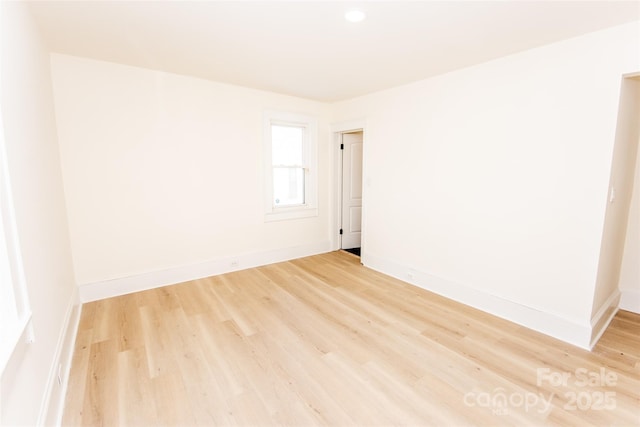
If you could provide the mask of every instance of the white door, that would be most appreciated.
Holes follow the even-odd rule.
[[[342,205],[341,248],[346,249],[357,248],[361,247],[362,200],[363,131],[358,132],[348,133],[342,134]]]

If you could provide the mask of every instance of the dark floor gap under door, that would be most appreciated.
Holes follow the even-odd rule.
[[[342,249],[353,254],[360,256],[361,252],[361,248],[359,246],[358,248]]]

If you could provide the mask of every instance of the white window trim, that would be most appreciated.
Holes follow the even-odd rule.
[[[0,112],[0,245],[4,245],[5,250],[0,251],[5,258],[1,260],[7,270],[8,280],[3,280],[2,286],[8,287],[0,290],[0,297],[7,299],[7,303],[12,305],[15,309],[14,316],[7,320],[6,324],[0,325],[2,329],[0,348],[0,374],[3,372],[20,341],[33,342],[33,335],[29,328],[32,316],[29,305],[15,219],[12,198],[4,140],[4,133],[1,109]]]
[[[293,113],[268,110],[263,113],[263,121],[264,171],[265,191],[264,205],[265,211],[265,222],[313,217],[318,215],[317,202],[317,121],[314,117]],[[300,126],[306,127],[305,138],[304,163],[305,169],[305,204],[292,206],[275,206],[273,202],[273,177],[271,128],[273,124]]]

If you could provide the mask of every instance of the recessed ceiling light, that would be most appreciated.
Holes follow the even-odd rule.
[[[366,17],[365,13],[359,10],[351,10],[347,12],[344,14],[346,20],[350,22],[355,23],[363,21]]]

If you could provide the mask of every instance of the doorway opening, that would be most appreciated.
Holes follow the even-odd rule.
[[[363,152],[364,132],[361,130],[347,131],[340,134],[340,172],[341,177],[340,188],[340,213],[339,217],[340,249],[344,250],[359,256],[361,255],[362,241],[362,205],[363,183],[362,175],[363,165]]]

